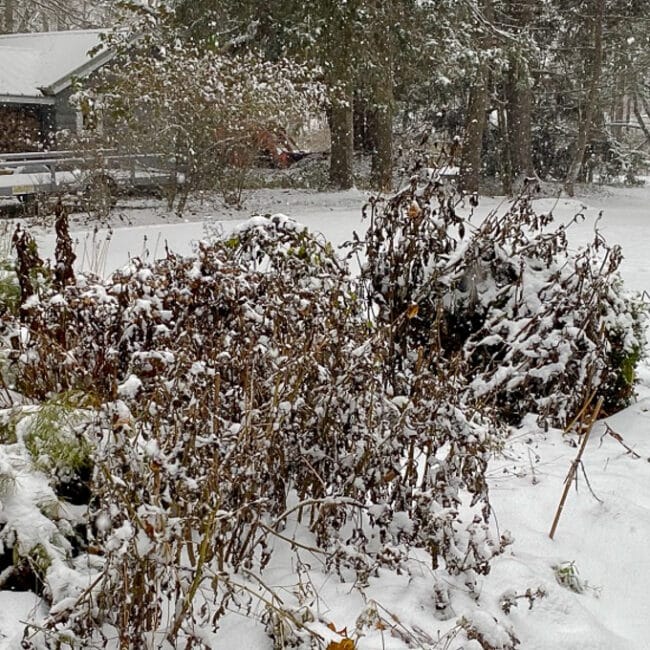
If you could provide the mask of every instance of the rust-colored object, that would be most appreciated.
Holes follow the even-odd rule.
[[[228,163],[236,167],[246,168],[253,166],[258,162],[273,168],[284,169],[306,156],[306,152],[298,149],[296,144],[283,128],[260,128],[243,135],[232,135],[219,132],[215,134],[216,138],[223,142],[223,153]]]
[[[332,641],[327,645],[327,650],[355,650],[356,646],[355,642],[350,638],[348,636],[347,628],[343,628],[342,630],[337,630],[333,623],[329,623],[327,627],[334,632],[344,638],[339,641]]]

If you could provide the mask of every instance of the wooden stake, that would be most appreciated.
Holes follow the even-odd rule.
[[[595,389],[585,400],[582,406],[579,411],[571,421],[564,429],[564,433],[568,433],[580,419],[580,422],[592,401],[598,389]]]
[[[566,478],[564,489],[555,515],[549,536],[552,540],[555,533],[567,498],[570,487],[579,466],[590,434],[602,406],[603,398],[601,397],[598,401],[594,410],[591,415],[587,429],[583,435],[581,443],[576,458],[572,463]]]

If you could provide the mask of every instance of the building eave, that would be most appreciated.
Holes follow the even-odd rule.
[[[60,79],[49,85],[39,89],[45,96],[50,97],[57,95],[64,90],[71,86],[74,79],[79,78],[85,78],[110,61],[115,55],[114,51],[109,50],[96,55],[94,58],[73,70]]]
[[[37,96],[13,95],[4,95],[0,94],[0,105],[8,104],[29,105],[37,105],[41,106],[46,105],[55,105],[55,97]]]

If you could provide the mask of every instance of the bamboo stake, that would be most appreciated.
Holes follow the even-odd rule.
[[[595,388],[594,390],[585,400],[582,406],[579,411],[567,426],[565,427],[564,432],[566,434],[574,427],[577,422],[583,418],[597,391]]]
[[[566,478],[564,488],[554,519],[549,536],[552,540],[556,531],[568,494],[572,482],[579,466],[590,434],[603,402],[602,396],[598,401],[594,410],[591,415],[587,429],[583,435],[580,447],[577,455],[575,459],[572,463]]]

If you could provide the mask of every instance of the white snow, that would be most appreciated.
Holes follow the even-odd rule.
[[[142,381],[135,375],[131,374],[123,383],[118,386],[118,395],[125,397],[132,397],[136,395],[138,391],[142,388]]]
[[[93,58],[87,53],[101,43],[100,36],[105,30],[79,30],[75,31],[33,33],[27,34],[9,34],[0,36],[0,95],[8,95],[34,97],[43,97],[40,89],[52,85],[87,63]]]
[[[0,648],[8,650],[14,650],[21,647],[24,629],[24,621],[33,620],[38,624],[47,614],[40,598],[31,592],[0,591]]]

